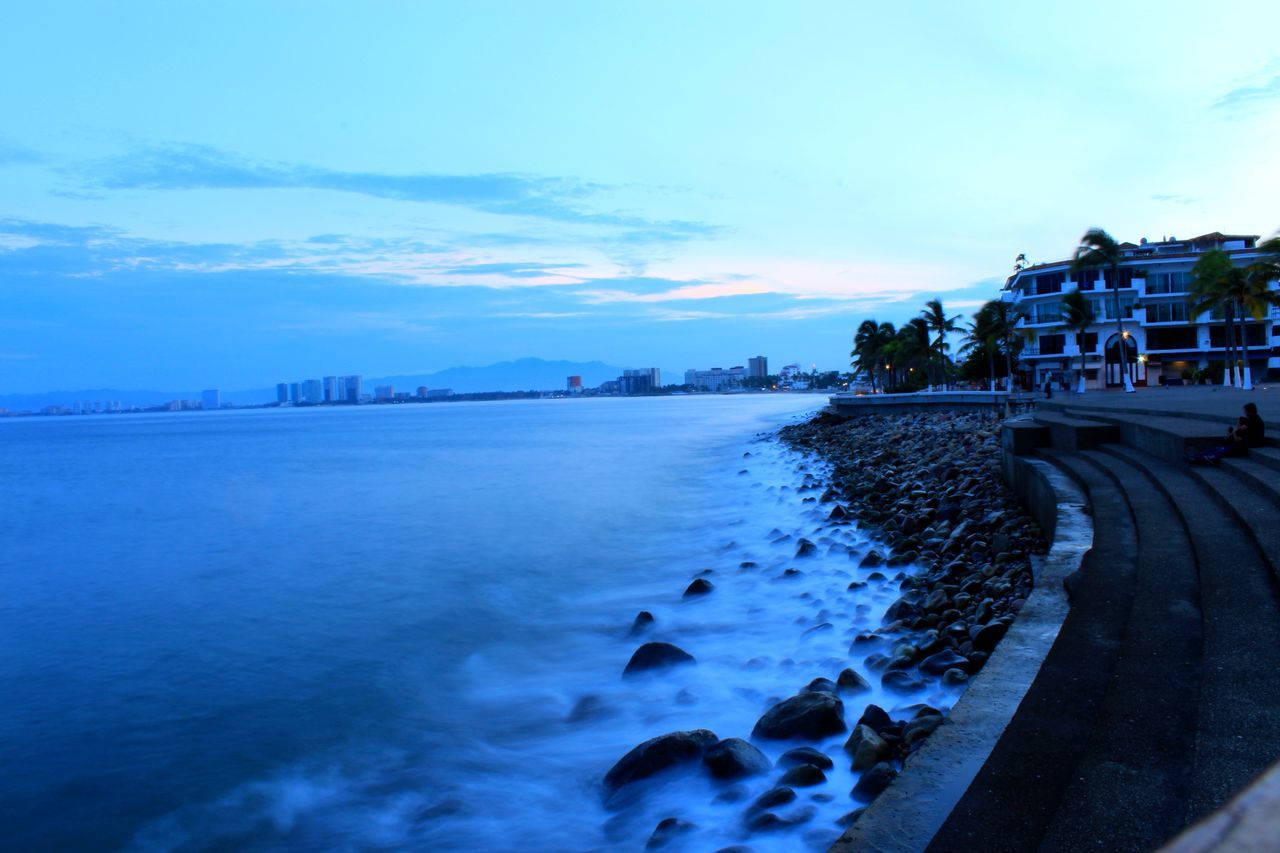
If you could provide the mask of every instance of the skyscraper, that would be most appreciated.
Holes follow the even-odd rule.
[[[324,402],[329,403],[340,402],[343,397],[343,384],[341,378],[337,376],[326,376],[323,380],[324,385],[323,392],[323,396]]]
[[[764,378],[768,376],[768,369],[767,358],[763,356],[749,357],[748,364],[748,376],[755,378]]]
[[[289,398],[291,402],[296,403],[300,402],[301,398],[301,384],[298,382],[289,383]]]
[[[289,389],[287,383],[277,383],[276,388],[276,403],[285,403],[289,401]]]
[[[323,402],[323,386],[321,380],[317,379],[309,379],[301,383],[302,401],[311,404],[318,404]]]
[[[362,375],[349,375],[343,377],[344,391],[344,400],[349,403],[359,403],[362,395]]]

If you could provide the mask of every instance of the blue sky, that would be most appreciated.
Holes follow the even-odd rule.
[[[1280,227],[1276,149],[1280,123],[1280,3],[1019,4],[738,3],[6,3],[0,37],[0,187],[0,393],[90,387],[241,388],[330,373],[401,374],[529,356],[677,369],[744,363],[749,355],[842,368],[855,324],[868,315],[901,323],[934,295],[964,315],[995,293],[1019,251],[1036,261],[1066,257],[1083,230],[1098,224],[1123,239],[1222,231],[1269,234]]]

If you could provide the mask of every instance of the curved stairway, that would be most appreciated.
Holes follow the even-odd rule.
[[[931,851],[1153,850],[1223,803],[1280,757],[1280,451],[1270,447],[1214,468],[1189,467],[1181,460],[1188,449],[1219,442],[1220,428],[1210,423],[1127,414],[1095,418],[1076,412],[1044,412],[1015,429],[1017,450],[1050,461],[1077,481],[1090,497],[1095,544],[1070,584],[1072,608],[1027,695],[983,767],[929,845]]]

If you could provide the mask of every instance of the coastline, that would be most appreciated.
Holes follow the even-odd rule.
[[[1000,479],[999,421],[981,415],[886,415],[848,422],[823,414],[778,430],[773,439],[783,453],[793,452],[798,483],[789,498],[821,523],[794,541],[795,555],[774,565],[775,583],[800,575],[807,556],[846,550],[846,597],[860,619],[846,619],[829,597],[821,614],[827,619],[805,631],[846,632],[849,646],[840,659],[828,656],[814,678],[796,677],[793,695],[768,699],[750,730],[713,732],[700,727],[659,734],[627,751],[604,775],[603,800],[619,821],[679,775],[711,777],[716,802],[739,802],[735,840],[755,851],[785,838],[810,849],[825,849],[858,820],[932,734],[1022,609],[1032,588],[1031,556],[1045,551],[1041,533]],[[660,679],[664,664],[680,665],[683,650],[652,641],[646,613],[630,628],[636,650],[630,665],[655,668]],[[697,825],[675,808],[652,829],[649,846],[681,845]],[[716,569],[691,579],[683,599],[715,595]],[[737,574],[770,571],[752,562],[742,562]],[[783,542],[792,537],[774,528],[770,541]],[[941,699],[934,706],[920,699],[927,694]],[[853,782],[848,792],[835,787],[841,780]]]

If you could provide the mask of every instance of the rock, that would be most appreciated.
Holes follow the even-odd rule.
[[[871,550],[863,557],[859,564],[859,568],[875,568],[884,565],[884,556],[875,550]]]
[[[832,769],[834,765],[833,761],[825,754],[810,747],[799,747],[787,751],[780,756],[777,763],[778,767],[789,767],[801,764],[809,764],[824,770]]]
[[[834,695],[837,693],[837,685],[828,679],[819,677],[812,680],[806,687],[802,689],[801,693],[819,692]]]
[[[858,820],[866,810],[866,807],[860,807],[849,812],[837,819],[837,824],[843,827],[849,827]]]
[[[843,521],[848,518],[849,514],[843,506],[837,504],[828,516],[828,521]]]
[[[917,741],[929,736],[943,723],[943,717],[939,715],[926,715],[913,720],[905,727],[903,734],[903,741],[906,746],[910,747]]]
[[[668,817],[659,823],[646,844],[645,849],[659,849],[667,845],[677,837],[695,829],[696,825],[675,817]]]
[[[682,597],[686,599],[699,596],[705,595],[711,592],[714,588],[713,584],[704,578],[697,578],[689,584],[684,592]]]
[[[843,703],[836,697],[826,692],[811,692],[796,695],[773,706],[759,719],[752,732],[752,738],[777,739],[803,738],[816,739],[843,732],[847,729],[843,716]]]
[[[920,615],[920,609],[915,600],[913,594],[908,594],[894,601],[886,610],[883,621],[887,623],[910,618]]]
[[[743,561],[739,563],[739,569],[744,570],[753,569],[758,567],[758,563],[751,561]]]
[[[834,626],[829,622],[825,622],[812,626],[804,631],[801,636],[806,637],[821,633],[827,631],[833,630]]]
[[[925,658],[919,665],[920,671],[928,675],[940,676],[947,670],[953,668],[966,668],[969,663],[966,659],[948,648]]]
[[[811,541],[806,538],[800,538],[797,544],[796,557],[807,557],[817,553],[817,546]]]
[[[712,776],[728,780],[742,778],[767,772],[772,768],[771,762],[757,747],[740,738],[729,738],[719,742],[707,749],[702,759]]]
[[[869,704],[855,725],[865,725],[878,734],[893,725],[893,721],[885,710],[874,704]]]
[[[700,760],[707,750],[719,740],[714,733],[704,729],[668,733],[643,742],[624,755],[605,775],[604,782],[607,789],[614,791],[624,786],[649,777],[677,765]]]
[[[866,770],[890,757],[892,752],[891,746],[872,729],[866,725],[857,725],[844,747],[852,758],[852,770],[857,771]]]
[[[873,643],[881,639],[880,635],[873,633],[858,633],[853,641],[854,645],[868,644]]]
[[[903,670],[890,670],[881,677],[881,686],[890,691],[901,694],[910,693],[922,689],[926,686],[924,682]]]
[[[754,817],[747,822],[747,829],[757,832],[781,830],[796,826],[811,820],[816,813],[816,809],[812,805],[793,813],[789,818],[783,818],[771,812],[765,812]]]
[[[972,635],[974,650],[988,653],[992,651],[1008,630],[1008,626],[1000,622],[991,622],[975,631]]]
[[[865,678],[851,668],[846,668],[840,673],[836,682],[838,689],[850,692],[864,692],[871,689],[871,685],[867,682]]]
[[[947,685],[955,685],[962,684],[968,681],[970,677],[968,673],[961,669],[957,668],[952,668],[943,673],[942,678],[942,682]]]
[[[684,664],[692,664],[697,662],[694,657],[673,644],[662,642],[648,642],[639,647],[633,654],[624,671],[624,676],[646,671]]]
[[[794,790],[788,787],[779,786],[771,789],[762,794],[749,806],[747,813],[762,811],[792,802],[798,797]]]
[[[925,611],[934,612],[945,610],[949,602],[946,592],[942,589],[934,589],[926,599],[923,606]]]
[[[802,764],[788,769],[779,780],[779,784],[796,787],[809,787],[826,782],[826,774],[819,768],[810,764]]]
[[[653,625],[656,620],[652,613],[642,610],[636,616],[630,629],[629,636],[636,636],[646,631]]]
[[[881,762],[864,772],[851,791],[851,796],[861,801],[868,802],[872,801],[889,786],[898,774],[888,763]]]
[[[592,695],[587,695],[580,698],[575,704],[566,718],[567,722],[574,723],[595,719],[610,715],[614,711],[606,706],[599,697]]]

